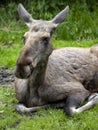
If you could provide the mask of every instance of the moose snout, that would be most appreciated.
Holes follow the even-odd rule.
[[[43,41],[48,43],[50,39],[50,37],[45,37],[44,36]]]
[[[32,73],[31,66],[27,65],[28,66],[21,66],[17,65],[16,67],[15,74],[16,77],[22,79],[27,79],[31,74]]]

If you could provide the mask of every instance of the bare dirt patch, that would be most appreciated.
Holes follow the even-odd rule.
[[[7,67],[3,67],[1,68],[0,69],[0,87],[3,86],[13,86],[14,82],[14,70],[10,69]]]

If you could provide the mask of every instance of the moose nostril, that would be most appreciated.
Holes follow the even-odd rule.
[[[48,43],[50,39],[49,37],[44,37],[43,40],[45,43]]]

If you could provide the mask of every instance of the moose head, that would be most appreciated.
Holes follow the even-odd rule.
[[[21,3],[20,5],[19,3],[18,12],[20,17],[26,24],[29,28],[29,31],[25,33],[23,37],[24,45],[24,46],[17,61],[16,69],[15,73],[16,77],[25,79],[28,78],[36,67],[41,64],[46,64],[48,60],[49,55],[52,53],[53,47],[51,43],[51,37],[54,31],[59,24],[64,21],[66,17],[69,10],[69,8],[68,6],[51,20],[50,21],[40,20],[36,20],[32,18],[32,17],[26,10]]]

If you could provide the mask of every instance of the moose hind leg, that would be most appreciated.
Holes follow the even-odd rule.
[[[79,92],[79,91],[75,93],[68,96],[66,100],[66,104],[64,108],[65,113],[70,116],[71,116],[75,113],[79,113],[82,112],[78,110],[78,109],[89,95],[89,92],[88,91],[84,89],[85,90],[83,90]]]
[[[98,93],[92,93],[88,98],[88,103],[90,101],[97,96],[98,96]]]
[[[93,97],[84,105],[77,109],[76,108],[76,113],[79,113],[91,108],[95,105],[98,104],[98,94],[94,93],[96,94],[93,94]],[[91,96],[92,96],[92,95],[91,94]],[[94,95],[95,95],[95,96],[94,97]]]

